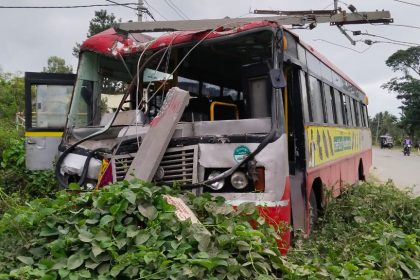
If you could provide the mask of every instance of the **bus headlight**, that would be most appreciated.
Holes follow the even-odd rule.
[[[214,190],[219,190],[223,188],[225,184],[225,180],[223,179],[218,181],[217,181],[209,185],[210,188]],[[218,171],[212,171],[209,175],[207,179],[210,180],[220,175],[222,173]]]
[[[234,173],[233,174],[231,177],[231,183],[233,187],[239,190],[241,190],[247,187],[249,182],[247,176],[242,172],[238,171]]]

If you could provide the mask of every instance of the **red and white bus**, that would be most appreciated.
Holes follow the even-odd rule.
[[[158,184],[171,184],[176,182],[198,194],[208,192],[225,197],[233,206],[243,202],[252,202],[259,206],[263,215],[273,224],[287,223],[308,233],[318,210],[325,202],[325,193],[329,191],[337,197],[348,184],[365,179],[371,163],[371,140],[367,114],[367,96],[355,83],[312,48],[300,41],[299,37],[285,29],[276,22],[248,20],[244,22],[221,25],[209,30],[176,31],[153,37],[141,33],[141,29],[124,29],[124,25],[105,31],[86,40],[81,47],[77,76],[64,135],[59,148],[61,153],[56,172],[61,184],[65,186],[70,182],[78,182],[87,189],[130,178],[130,173],[147,164],[150,180]],[[175,97],[186,96],[175,102]],[[161,120],[166,114],[168,122]]]

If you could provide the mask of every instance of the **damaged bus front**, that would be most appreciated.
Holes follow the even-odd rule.
[[[233,28],[218,27],[210,31],[180,31],[162,35],[154,39],[141,34],[119,33],[112,29],[92,37],[82,45],[78,73],[65,132],[60,148],[61,153],[56,170],[61,185],[65,187],[71,182],[76,182],[88,189],[104,186],[108,183],[136,177],[160,184],[178,183],[184,188],[194,189],[198,194],[205,192],[216,193],[235,205],[246,201],[266,206],[273,220],[290,222],[287,144],[284,123],[282,89],[285,85],[282,69],[285,42],[283,30],[278,24],[266,21],[259,21],[242,24]]]

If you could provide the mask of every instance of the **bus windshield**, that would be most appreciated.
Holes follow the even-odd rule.
[[[272,56],[273,30],[264,30],[249,34],[200,44],[192,52],[193,43],[165,50],[154,56],[160,50],[146,52],[140,62],[148,61],[148,65],[139,65],[142,72],[139,86],[135,86],[124,101],[119,118],[113,123],[114,127],[138,124],[141,118],[141,124],[147,124],[157,115],[169,88],[176,86],[189,92],[191,99],[181,121],[186,122],[228,120],[271,117],[271,99],[272,89],[269,79],[269,69],[273,63]],[[85,50],[81,55],[74,93],[67,124],[68,131],[79,139],[87,136],[108,124],[126,92],[136,76],[136,70],[140,54],[133,55],[118,59]],[[136,108],[140,109],[135,118]]]

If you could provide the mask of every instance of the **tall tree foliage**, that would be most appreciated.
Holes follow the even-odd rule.
[[[16,112],[23,111],[24,105],[24,99],[23,92],[24,84],[22,75],[19,73],[15,74],[7,73],[0,72],[0,121],[2,126],[7,122],[13,122]]]
[[[121,22],[120,18],[117,22],[116,18],[113,13],[109,14],[106,10],[102,10],[96,11],[95,10],[95,15],[93,19],[89,22],[89,29],[87,34],[87,38],[88,38],[105,30],[111,27],[116,23]],[[76,43],[76,45],[73,49],[73,55],[78,58],[81,44],[80,43]]]
[[[376,114],[370,121],[370,127],[372,131],[373,142],[377,142],[379,136],[388,134],[392,136],[395,140],[399,141],[402,136],[402,132],[399,127],[399,123],[397,117],[391,114],[387,110]]]
[[[388,58],[385,64],[395,72],[402,72],[402,76],[393,78],[387,83],[382,86],[392,92],[396,93],[397,98],[401,100],[402,103],[401,110],[402,108],[401,125],[407,133],[413,136],[415,132],[420,130],[420,79],[420,47],[412,47],[405,50],[399,50]]]
[[[66,65],[65,60],[62,58],[55,56],[51,56],[48,58],[47,67],[43,67],[43,72],[48,73],[72,73],[73,69],[72,66],[70,66]]]

